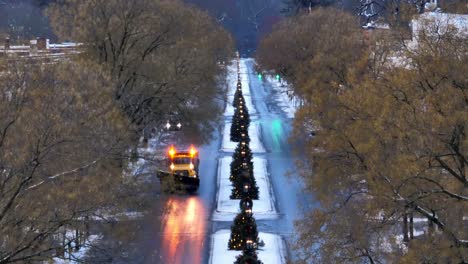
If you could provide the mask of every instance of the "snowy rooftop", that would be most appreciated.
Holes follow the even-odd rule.
[[[58,43],[49,43],[48,39],[44,41],[42,46],[38,44],[38,40],[31,40],[29,45],[11,45],[5,41],[5,45],[0,45],[0,56],[9,55],[17,55],[21,57],[32,57],[36,58],[49,57],[62,57],[67,55],[79,53],[78,48],[83,44],[79,43],[70,42]]]
[[[412,20],[412,24],[413,36],[417,37],[418,33],[423,29],[427,30],[429,32],[443,34],[451,27],[455,28],[461,34],[468,35],[468,14],[457,14],[443,13],[431,12],[427,12],[423,14]]]
[[[381,23],[373,21],[371,21],[369,22],[363,26],[361,27],[364,29],[390,29],[390,28],[389,24],[385,23]]]

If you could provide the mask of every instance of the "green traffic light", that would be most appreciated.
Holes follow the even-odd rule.
[[[260,73],[259,72],[257,76],[260,81],[262,78],[262,74]]]
[[[276,74],[275,78],[276,76],[276,80],[280,80],[280,75],[278,74]]]

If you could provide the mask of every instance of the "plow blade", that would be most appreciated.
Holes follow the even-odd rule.
[[[195,191],[197,190],[199,186],[200,180],[198,177],[189,177],[168,172],[162,171],[158,171],[157,175],[160,180],[162,184],[166,182],[171,182],[171,179],[173,179],[173,184],[174,184],[176,188],[184,188],[187,190],[191,191]]]

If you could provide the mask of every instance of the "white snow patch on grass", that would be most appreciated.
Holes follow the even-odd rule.
[[[232,221],[240,211],[239,204],[240,200],[231,200],[230,198],[232,187],[231,182],[229,178],[230,174],[230,165],[232,161],[232,157],[226,156],[219,160],[218,169],[218,180],[219,186],[217,196],[216,208],[213,214],[213,221]],[[267,171],[267,160],[263,158],[255,157],[253,158],[254,174],[259,190],[259,199],[253,201],[253,216],[257,219],[274,219],[278,217],[274,204],[274,197],[272,196],[269,179]]]
[[[407,245],[404,241],[404,236],[402,235],[399,235],[395,236],[395,241],[398,246],[406,253],[408,248]],[[426,231],[424,230],[420,230],[414,229],[413,233],[414,237],[416,237],[421,236],[426,234]]]
[[[264,153],[265,149],[260,139],[260,124],[256,121],[251,120],[248,131],[250,139],[249,146],[253,153]],[[231,122],[226,122],[223,133],[222,146],[221,151],[228,152],[234,152],[239,142],[234,142],[230,141],[230,136]]]
[[[77,261],[75,260],[80,260],[84,258],[87,252],[91,247],[93,243],[94,243],[102,237],[98,235],[90,235],[87,239],[86,243],[76,252],[71,253],[65,252],[65,256],[64,257],[65,259],[58,258],[56,257],[52,259],[54,264],[72,264],[81,263],[81,261]],[[74,242],[69,246],[74,247]]]
[[[131,212],[124,212],[116,214],[111,214],[107,213],[97,214],[91,217],[92,220],[97,221],[109,221],[136,220],[144,217],[145,213],[143,212],[133,211],[129,211]]]
[[[285,256],[285,247],[284,243],[282,239],[279,235],[269,233],[259,232],[259,239],[264,241],[265,246],[257,250],[258,258],[265,264],[281,264],[286,263]],[[227,263],[234,263],[236,259],[236,256],[240,255],[243,252],[239,251],[228,250],[228,247],[227,247],[230,236],[230,230],[224,229],[225,230],[220,230],[213,234],[211,243],[212,243],[209,262],[210,264]]]
[[[161,160],[165,158],[165,149],[161,147],[159,138],[150,138],[146,146],[142,146],[142,138],[140,141],[140,145],[137,149],[138,161],[129,162],[128,166],[126,170],[125,174],[129,176],[139,176],[143,174],[152,173],[151,169],[155,164],[157,160]]]

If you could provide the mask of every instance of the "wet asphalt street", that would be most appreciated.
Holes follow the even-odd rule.
[[[144,258],[144,263],[197,264],[208,263],[210,246],[210,235],[220,229],[230,228],[231,222],[211,222],[211,215],[214,209],[216,196],[217,178],[217,164],[218,158],[227,155],[219,151],[221,147],[221,135],[217,134],[210,144],[200,147],[200,187],[197,193],[190,195],[171,195],[163,200],[165,212],[162,216],[158,213],[148,215],[144,221],[145,237],[142,242]],[[291,134],[292,122],[278,105],[276,101],[276,92],[267,81],[259,80],[253,68],[254,60],[246,59],[247,71],[241,73],[249,76],[251,96],[258,115],[250,117],[254,120],[257,119],[261,126],[261,139],[267,151],[265,154],[258,154],[268,159],[268,169],[276,206],[279,215],[278,219],[257,221],[259,231],[274,233],[281,235],[289,248],[294,238],[294,221],[302,215],[302,205],[310,206],[309,199],[302,192],[302,185],[295,172],[291,146],[288,140]],[[294,255],[288,249],[290,257]]]

